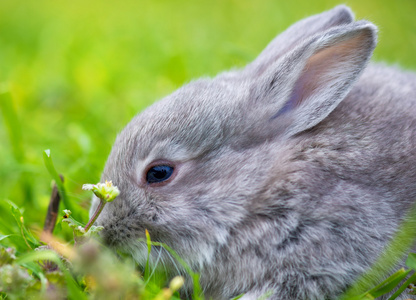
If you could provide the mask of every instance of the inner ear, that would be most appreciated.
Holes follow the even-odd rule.
[[[360,49],[360,45],[364,44],[364,39],[369,39],[363,35],[357,35],[356,37],[343,41],[331,46],[326,47],[318,51],[308,59],[299,77],[295,83],[292,92],[288,101],[285,105],[278,113],[281,114],[303,104],[308,99],[320,94],[325,89],[331,89],[331,84],[341,84],[336,79],[340,77],[341,73],[350,72],[353,77],[354,69],[349,68],[354,62],[355,58],[361,56],[360,50],[365,50],[364,48]],[[356,51],[351,51],[351,49],[356,49]]]

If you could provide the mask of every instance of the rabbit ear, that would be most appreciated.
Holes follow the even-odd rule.
[[[277,119],[282,118],[289,120],[285,130],[289,137],[314,126],[324,119],[343,100],[366,65],[371,56],[376,43],[377,28],[371,23],[364,21],[360,21],[351,24],[334,28],[309,40],[275,63],[258,79],[256,79],[251,91],[251,99],[256,102],[260,101],[268,107],[269,119]]]
[[[323,32],[335,26],[351,23],[354,19],[354,15],[350,9],[344,5],[340,5],[328,11],[302,20],[296,23],[279,35],[271,42],[269,44],[256,59],[245,68],[245,71],[259,75],[273,62],[296,46],[302,41],[320,32]]]

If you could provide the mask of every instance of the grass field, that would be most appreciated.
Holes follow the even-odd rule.
[[[77,0],[68,1],[34,0],[20,1],[0,0],[0,234],[5,235],[20,231],[11,218],[7,199],[22,207],[25,223],[36,237],[42,228],[51,190],[51,178],[44,165],[42,155],[44,149],[51,149],[56,169],[65,176],[65,188],[80,220],[87,223],[90,194],[81,190],[82,184],[98,182],[101,171],[116,135],[133,116],[147,106],[194,78],[201,76],[212,76],[220,71],[245,64],[252,60],[275,35],[297,20],[333,7],[338,1],[296,1],[260,0],[254,1],[238,0],[169,1],[165,0],[149,1],[123,0],[119,1]],[[343,2],[354,10],[358,19],[365,18],[380,26],[379,43],[374,55],[374,60],[395,64],[407,69],[416,69],[416,0],[389,1],[364,1],[352,0]],[[68,240],[72,237],[70,230],[63,230],[59,235]],[[11,242],[4,239],[0,243],[8,246]]]

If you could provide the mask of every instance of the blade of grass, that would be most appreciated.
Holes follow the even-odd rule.
[[[71,210],[72,213],[77,216],[76,212],[72,206],[67,196],[65,189],[64,184],[54,166],[51,154],[49,149],[45,150],[44,149],[43,156],[44,162],[47,169],[51,177],[52,177],[56,184],[59,193],[64,204],[65,208]]]
[[[273,297],[273,291],[268,291],[259,298],[257,299],[260,300],[266,300],[270,298],[272,295]]]
[[[377,285],[373,288],[367,292],[365,293],[368,294],[372,294],[376,291],[383,287],[383,286],[387,284],[393,280],[394,280],[403,274],[404,270],[402,267],[401,269],[396,272],[379,284]],[[406,274],[407,275],[410,271],[409,269]]]
[[[152,245],[162,247],[168,251],[182,266],[185,270],[191,277],[193,281],[193,295],[192,299],[196,300],[203,299],[202,290],[199,283],[199,274],[192,271],[192,270],[186,262],[171,248],[165,244],[158,242],[151,242]]]
[[[11,236],[12,235],[0,235],[0,241]]]
[[[0,86],[0,106],[12,149],[12,153],[14,158],[19,164],[19,165],[23,165],[25,161],[25,154],[23,144],[21,125],[17,114],[15,109],[13,105],[13,100],[7,86],[4,84]],[[33,195],[31,182],[26,171],[21,173],[20,180],[21,189],[22,189],[25,203],[33,203]]]
[[[1,240],[4,240],[3,245],[7,244],[9,247],[10,245],[9,243],[10,243],[17,249],[20,251],[26,251],[27,247],[27,245],[23,237],[19,234],[9,234],[11,235],[2,236]],[[9,241],[9,242],[8,244],[7,241]]]
[[[388,300],[393,300],[397,298],[409,285],[410,284],[416,280],[416,273],[413,273],[405,282]]]
[[[29,248],[31,249],[39,246],[40,244],[37,239],[36,240],[24,224],[24,219],[21,211],[18,206],[11,201],[8,201],[10,205],[10,210],[11,214],[14,218],[19,228],[21,237],[22,237]]]
[[[25,268],[32,271],[34,275],[35,275],[40,279],[41,287],[41,293],[43,293],[46,291],[47,287],[47,280],[40,266],[37,264],[33,262],[29,262],[20,264],[18,264]]]
[[[22,132],[20,123],[18,119],[16,111],[12,103],[13,103],[12,98],[6,87],[0,88],[0,102],[2,110],[2,114],[7,128],[10,141],[12,147],[12,151],[13,155],[17,162],[23,163],[24,159],[24,154],[22,138]]]
[[[377,298],[390,292],[396,287],[400,284],[399,283],[412,271],[410,269],[406,271],[402,268],[394,274],[387,279],[381,284],[375,288],[369,291],[369,294],[373,296],[375,298]]]
[[[407,260],[406,261],[406,266],[407,266],[412,269],[415,270],[416,270],[416,253],[410,253],[408,256]]]
[[[150,235],[147,229],[145,231],[146,236],[147,250],[148,250],[147,257],[146,266],[145,264],[144,279],[146,283],[147,283],[150,278],[150,269],[149,264],[151,249],[152,243],[150,237]]]
[[[371,289],[379,282],[388,275],[397,263],[397,262],[401,260],[403,256],[412,246],[415,239],[414,230],[416,226],[416,204],[414,204],[410,211],[409,211],[405,220],[398,229],[396,233],[379,257],[369,270],[358,279],[339,299],[355,299],[356,295],[362,295],[366,291]]]

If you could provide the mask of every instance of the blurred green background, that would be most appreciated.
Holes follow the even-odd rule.
[[[137,0],[108,1],[104,0],[36,0],[15,1],[0,0],[0,202],[8,199],[25,208],[26,221],[35,230],[43,226],[43,220],[49,200],[51,179],[43,164],[42,150],[50,148],[57,170],[66,176],[65,184],[72,201],[87,209],[90,196],[81,190],[82,183],[98,183],[101,171],[116,135],[136,113],[193,78],[205,75],[214,75],[218,72],[236,66],[242,66],[254,58],[276,34],[297,20],[331,8],[340,3],[336,1],[220,0],[187,1]],[[374,56],[375,60],[399,65],[407,69],[416,69],[416,0],[374,0],[370,1],[354,0],[341,2],[350,6],[359,18],[369,19],[380,27],[379,43]],[[82,215],[85,222],[87,218],[86,209]]]

